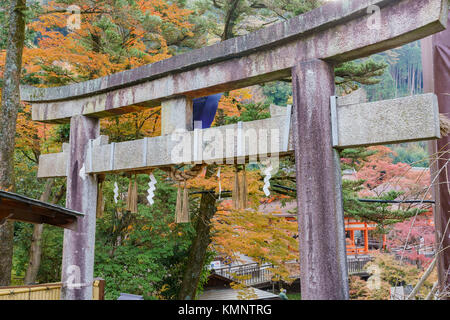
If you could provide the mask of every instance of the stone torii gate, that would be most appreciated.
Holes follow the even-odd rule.
[[[62,279],[66,285],[61,296],[65,299],[91,299],[94,256],[97,190],[97,174],[125,171],[142,171],[161,166],[222,160],[231,163],[244,159],[295,153],[296,160],[300,239],[302,299],[348,299],[348,284],[339,153],[339,148],[435,139],[440,137],[436,95],[430,94],[374,103],[350,102],[334,98],[335,93],[333,65],[363,57],[408,43],[445,29],[447,18],[447,0],[342,0],[332,2],[308,13],[258,31],[149,65],[89,81],[57,88],[22,88],[22,100],[31,103],[33,120],[50,123],[70,123],[70,144],[63,146],[63,153],[41,155],[38,177],[67,176],[67,207],[85,214],[79,221],[77,231],[65,230]],[[280,79],[292,76],[294,100],[292,121],[290,114],[263,120],[228,126],[192,131],[192,99],[199,97]],[[127,142],[108,144],[107,137],[99,136],[99,118],[139,111],[162,104],[162,136]],[[251,138],[270,142],[270,146],[254,147],[256,140],[246,144],[244,135],[238,132],[244,132]],[[69,286],[75,278],[79,277],[77,286]],[[180,155],[180,145],[189,148]]]

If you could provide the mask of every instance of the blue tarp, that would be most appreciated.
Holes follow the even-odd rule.
[[[199,98],[193,100],[193,117],[194,121],[202,121],[202,128],[210,128],[212,123],[214,120],[218,107],[219,102],[223,94],[221,93],[205,97]]]

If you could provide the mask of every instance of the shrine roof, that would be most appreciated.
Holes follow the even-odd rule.
[[[0,225],[7,219],[40,224],[43,223],[65,228],[72,229],[76,228],[77,218],[83,216],[83,214],[73,210],[68,209],[52,204],[47,203],[33,199],[17,194],[0,190]]]

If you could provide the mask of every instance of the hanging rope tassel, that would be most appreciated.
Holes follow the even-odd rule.
[[[240,209],[246,209],[248,201],[248,186],[246,172],[246,167],[244,164],[243,168],[242,173],[241,185],[239,189],[240,193]]]
[[[439,116],[440,116],[440,128],[441,136],[444,137],[448,136],[450,133],[450,120],[446,115],[441,113]]]
[[[188,223],[190,222],[189,207],[189,195],[187,186],[185,180],[184,187],[183,197],[182,216],[182,223]]]
[[[132,203],[131,201],[132,208],[131,213],[138,213],[138,191],[137,176],[135,176],[133,191]]]
[[[176,219],[176,223],[181,223],[182,209],[182,192],[180,183],[178,183],[176,205],[175,215]]]
[[[168,168],[160,168],[167,172],[168,172],[171,179],[178,182],[178,187],[176,204],[175,215],[175,219],[176,223],[190,223],[189,208],[189,194],[187,186],[187,180],[192,179],[196,177],[201,174],[204,169],[206,165],[204,164],[194,166],[189,170],[182,171],[172,167]],[[181,182],[184,182],[183,195],[181,189]]]
[[[96,216],[97,218],[101,218],[103,217],[105,202],[103,192],[104,182],[105,176],[103,175],[98,175],[97,194],[97,199]]]
[[[137,207],[138,196],[137,179],[134,175],[134,179],[130,179],[130,181],[128,191],[127,203],[126,210],[131,212],[132,213],[136,213],[138,212]]]
[[[236,210],[240,208],[239,201],[239,192],[240,194],[239,185],[239,177],[237,165],[235,166],[234,179],[234,183],[232,193],[232,208]]]
[[[128,211],[131,211],[131,203],[130,205],[132,190],[132,180],[130,177],[129,184],[127,192],[126,206],[126,210]]]

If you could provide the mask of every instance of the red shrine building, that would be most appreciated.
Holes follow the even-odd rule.
[[[346,240],[347,255],[365,255],[369,254],[369,249],[378,249],[382,246],[385,246],[386,237],[387,236],[383,235],[382,242],[371,237],[371,231],[375,230],[378,224],[372,223],[363,222],[353,218],[345,218],[344,221],[345,224]]]

